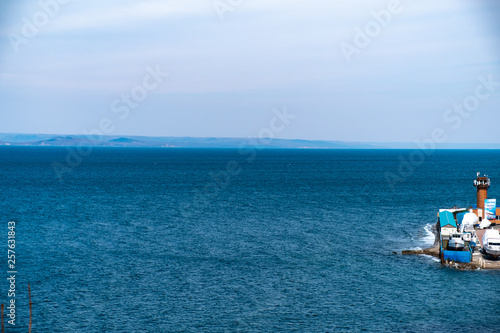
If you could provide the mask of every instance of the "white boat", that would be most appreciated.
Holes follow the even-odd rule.
[[[463,232],[462,235],[462,239],[466,242],[471,242],[473,237],[472,238],[472,233],[470,232]]]
[[[482,243],[485,254],[486,253],[495,258],[499,257],[500,255],[500,235],[498,230],[492,229],[487,229],[484,235],[483,236]]]
[[[485,229],[489,227],[490,227],[491,223],[488,219],[484,218],[486,219],[483,219],[479,225],[479,229]]]
[[[477,215],[473,213],[465,213],[464,217],[460,226],[460,230],[462,233],[465,232],[470,232],[474,231],[474,225],[478,223],[479,223],[479,219]]]
[[[474,248],[479,247],[480,244],[479,244],[476,232],[474,232],[476,231],[472,232],[472,237],[470,243],[471,248]]]
[[[450,235],[450,238],[448,242],[448,249],[453,250],[461,250],[464,248],[465,244],[461,234],[457,233],[454,233]]]

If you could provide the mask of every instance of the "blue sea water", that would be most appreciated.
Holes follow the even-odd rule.
[[[7,325],[7,332],[27,331],[29,313],[27,287],[30,282],[32,292],[34,332],[352,332],[360,331],[410,332],[498,332],[500,328],[500,271],[458,271],[444,267],[432,257],[395,255],[394,251],[429,246],[434,242],[429,228],[436,223],[438,208],[475,204],[475,189],[472,184],[478,170],[489,174],[492,180],[490,198],[500,197],[500,151],[436,151],[410,170],[403,160],[409,160],[412,150],[279,150],[243,151],[227,149],[175,149],[95,148],[80,160],[69,160],[73,168],[59,180],[53,167],[54,161],[64,164],[68,154],[67,148],[43,147],[0,147],[1,220],[4,225],[0,245],[5,254],[0,261],[2,280],[0,302],[7,303],[7,221],[16,220],[16,328]],[[388,173],[401,178],[391,186],[387,180]]]

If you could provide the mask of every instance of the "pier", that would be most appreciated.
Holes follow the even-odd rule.
[[[420,250],[408,250],[402,251],[402,255],[428,255],[436,257],[440,259],[442,264],[451,267],[464,270],[479,269],[500,269],[500,256],[494,251],[487,244],[483,244],[483,237],[487,230],[500,230],[500,209],[496,208],[496,199],[488,199],[488,189],[491,184],[490,179],[486,176],[480,176],[478,172],[477,179],[474,181],[474,185],[477,189],[477,204],[468,208],[439,209],[438,220],[435,226],[434,231],[436,238],[433,246],[429,248]]]

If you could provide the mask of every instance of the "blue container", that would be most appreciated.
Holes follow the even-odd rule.
[[[472,259],[472,256],[470,251],[456,251],[444,250],[442,251],[443,259],[446,260],[450,260],[455,262],[466,263],[470,263]]]

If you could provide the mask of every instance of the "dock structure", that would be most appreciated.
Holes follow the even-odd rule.
[[[436,240],[434,246],[428,249],[418,250],[403,251],[402,254],[420,254],[431,255],[440,258],[442,264],[459,269],[500,269],[500,257],[494,258],[484,251],[483,236],[487,229],[495,229],[500,230],[500,209],[496,208],[496,201],[488,199],[488,190],[491,185],[491,181],[487,175],[481,176],[479,172],[473,186],[477,187],[477,200],[476,204],[467,208],[462,208],[440,209],[437,215],[438,219],[435,230],[436,234]],[[490,201],[493,201],[493,206],[485,204]],[[456,248],[457,239],[461,246]]]
[[[498,209],[495,207],[485,207],[488,200],[488,190],[491,185],[491,181],[487,175],[482,176],[478,173],[474,185],[477,189],[477,200],[476,205],[465,208],[441,209],[438,215],[438,222],[437,226],[439,238],[441,262],[455,265],[459,267],[463,264],[470,267],[493,269],[500,269],[500,259],[493,258],[485,252],[482,239],[485,232],[484,225],[480,222],[490,217],[489,223],[486,223],[488,229],[500,229],[500,222],[498,219]],[[463,247],[459,250],[455,248],[450,248],[449,243],[452,235],[457,236],[463,240]],[[466,223],[464,220],[466,215],[472,216],[477,222],[471,225],[461,225]],[[488,209],[493,209],[493,212],[489,212]]]
[[[486,198],[487,200],[488,198],[488,190],[491,184],[490,179],[486,175],[481,177],[479,172],[477,178],[474,182],[474,185],[477,189],[477,208],[480,209],[484,210],[485,206],[484,206]],[[484,218],[484,216],[481,217]]]
[[[478,179],[474,180],[474,185],[477,189],[477,201],[475,206],[472,206],[472,210],[481,220],[486,218],[486,212],[485,203],[488,199],[488,190],[491,185],[491,181],[487,175],[481,176],[480,177],[479,172],[477,178]],[[496,208],[495,218],[489,220],[498,220],[498,216],[500,215],[500,208]]]

